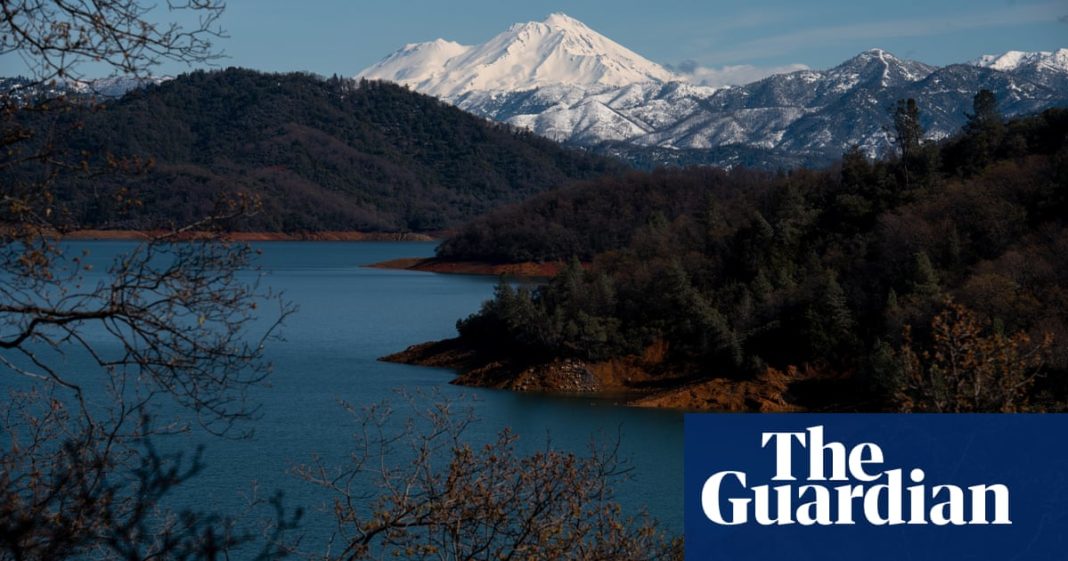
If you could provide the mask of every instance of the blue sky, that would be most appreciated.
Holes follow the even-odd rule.
[[[1068,0],[898,0],[874,2],[863,0],[647,0],[581,1],[425,0],[357,1],[335,0],[230,0],[221,22],[229,37],[218,42],[228,58],[220,64],[272,71],[306,70],[322,74],[352,75],[405,44],[441,37],[467,44],[483,42],[516,21],[542,20],[549,12],[562,11],[655,62],[676,65],[689,59],[710,70],[743,64],[757,71],[797,64],[826,69],[872,46],[886,49],[901,57],[937,64],[966,61],[983,54],[1017,50],[1051,50],[1068,46]],[[0,57],[0,75],[18,74],[24,67],[16,57]],[[177,74],[187,67],[165,64],[157,74]],[[157,8],[156,18],[167,17],[166,9]]]

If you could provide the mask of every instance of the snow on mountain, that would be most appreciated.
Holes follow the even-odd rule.
[[[1068,49],[1063,48],[1053,52],[1047,51],[1028,52],[1022,51],[1009,51],[1000,55],[985,55],[973,61],[974,65],[1002,71],[1012,71],[1027,67],[1058,72],[1068,72]]]
[[[643,144],[641,138],[676,122],[681,114],[698,109],[699,104],[718,89],[678,82],[661,83],[653,82],[641,82],[624,86],[579,86],[557,85],[513,93],[491,92],[471,92],[452,100],[461,109],[489,118],[532,130],[538,134],[558,141],[590,145],[606,141],[616,141]]]
[[[1039,51],[1035,52],[1009,51],[1000,55],[986,55],[970,63],[977,67],[994,70],[1008,75],[1018,81],[1023,81],[1032,86],[1040,86],[1051,91],[1068,92],[1068,49],[1063,48],[1055,51]],[[1027,93],[1014,90],[1009,93],[1014,97],[1027,97]]]
[[[916,62],[900,60],[888,52],[873,48],[827,71],[804,70],[772,77],[742,87],[710,88],[679,82],[658,83],[646,82],[620,87],[555,86],[526,92],[473,92],[452,100],[459,108],[528,129],[558,141],[593,146],[606,142],[625,143],[637,146],[689,150],[708,150],[725,145],[740,144],[763,150],[774,150],[789,144],[795,152],[839,152],[853,143],[864,143],[866,134],[880,137],[884,125],[882,116],[873,124],[842,107],[841,99],[862,89],[885,91],[916,83],[931,74],[936,68]],[[820,121],[805,118],[823,111],[839,113]],[[885,141],[874,141],[869,151],[874,154],[885,149]],[[832,125],[850,132],[830,135],[824,128]],[[889,107],[893,100],[882,100],[884,107]],[[790,133],[799,122],[802,126]]]
[[[824,73],[830,79],[841,80],[842,76],[855,77],[856,80],[877,80],[882,87],[893,87],[922,80],[937,68],[915,61],[899,59],[892,54],[882,49],[871,49],[861,53],[836,67]],[[857,83],[851,82],[837,88],[845,91]]]
[[[430,42],[409,44],[391,54],[371,68],[361,73],[359,77],[367,77],[371,79],[384,79],[409,85],[417,90],[422,91],[440,75],[449,60],[469,51],[472,47],[438,38]]]
[[[359,78],[392,80],[445,100],[477,115],[518,126],[558,141],[581,145],[644,162],[705,163],[732,165],[739,163],[768,166],[827,163],[854,145],[874,157],[891,150],[891,113],[897,99],[917,98],[928,138],[943,138],[960,129],[976,92],[983,87],[996,93],[1001,110],[1010,116],[1068,104],[1068,49],[1030,53],[1014,51],[942,68],[898,58],[883,49],[870,49],[828,70],[807,69],[772,76],[743,86],[717,87],[698,86],[625,48],[565,14],[552,14],[545,21],[517,24],[481,45],[467,46],[442,40],[406,46],[359,74]]]
[[[86,80],[61,80],[42,83],[26,78],[0,78],[0,94],[11,97],[18,103],[25,103],[35,100],[52,98],[58,96],[70,96],[77,99],[90,99],[103,100],[120,98],[129,91],[152,85],[158,85],[174,78],[169,76],[144,78],[124,76],[112,76],[105,78]]]
[[[356,78],[383,79],[406,84],[418,91],[447,99],[475,91],[524,91],[553,85],[586,86],[622,86],[644,82],[665,82],[675,79],[675,75],[661,66],[646,59],[591,29],[580,21],[560,13],[553,13],[545,21],[516,24],[483,44],[469,47],[441,40],[407,46],[358,74]]]
[[[141,78],[124,76],[113,76],[99,79],[66,82],[61,85],[78,94],[96,96],[104,98],[117,98],[132,90],[150,85],[158,85],[174,78],[170,76]]]

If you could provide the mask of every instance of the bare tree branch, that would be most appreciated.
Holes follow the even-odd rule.
[[[329,465],[320,459],[294,469],[298,476],[329,491],[334,496],[333,513],[338,524],[334,540],[342,551],[325,553],[323,560],[388,559],[439,560],[626,560],[681,559],[681,542],[666,537],[647,516],[626,517],[613,497],[612,484],[626,473],[618,455],[619,439],[607,446],[591,444],[588,457],[557,451],[550,446],[526,456],[517,450],[518,437],[505,429],[493,442],[477,447],[467,444],[465,432],[475,419],[470,411],[442,401],[426,409],[427,413],[399,424],[391,421],[392,409],[384,403],[358,411],[346,404],[356,423],[355,446],[347,464]]]

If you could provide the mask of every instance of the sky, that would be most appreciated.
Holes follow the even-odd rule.
[[[486,0],[230,0],[220,22],[228,36],[216,43],[226,56],[217,65],[246,67],[266,71],[301,71],[352,76],[407,43],[443,38],[467,44],[481,43],[515,23],[543,19],[551,12],[563,12],[652,61],[685,70],[705,81],[746,81],[776,71],[800,68],[829,68],[868,48],[882,48],[902,57],[937,65],[968,61],[979,56],[1013,50],[1053,50],[1068,46],[1068,0],[899,0],[875,2],[864,0],[617,0],[610,1]],[[21,74],[26,68],[16,56],[0,56],[0,75]],[[161,5],[151,15],[160,22],[172,17],[163,0],[147,0]],[[165,64],[154,73],[171,76],[190,69],[186,66]],[[89,76],[109,73],[89,66],[82,73]]]

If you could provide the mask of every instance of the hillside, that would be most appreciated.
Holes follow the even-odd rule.
[[[1068,111],[1050,110],[1037,116],[1005,123],[992,112],[978,112],[962,134],[946,142],[915,147],[909,156],[872,162],[855,150],[830,169],[775,174],[743,170],[694,169],[633,173],[554,191],[479,219],[438,248],[441,260],[529,261],[577,259],[547,285],[533,290],[502,285],[480,312],[458,323],[461,338],[442,348],[462,359],[463,383],[529,390],[668,392],[649,403],[699,409],[988,410],[1060,409],[1068,402],[1068,252]],[[397,360],[434,361],[434,348],[418,348]]]
[[[54,190],[79,227],[139,229],[170,222],[185,223],[205,215],[224,194],[247,193],[261,197],[264,209],[241,228],[268,231],[431,231],[452,228],[497,206],[517,201],[574,179],[597,177],[622,167],[614,161],[561,148],[553,142],[475,117],[437,100],[392,84],[321,78],[305,74],[268,74],[238,69],[195,73],[133,91],[96,109],[83,104],[55,119],[55,112],[21,116],[40,139],[51,137],[51,131],[64,131],[56,142],[56,152],[77,162],[84,152],[92,165],[134,156],[154,163],[147,173],[130,176],[111,174],[90,178],[62,173]],[[121,205],[113,195],[127,188],[142,200],[139,206]]]

